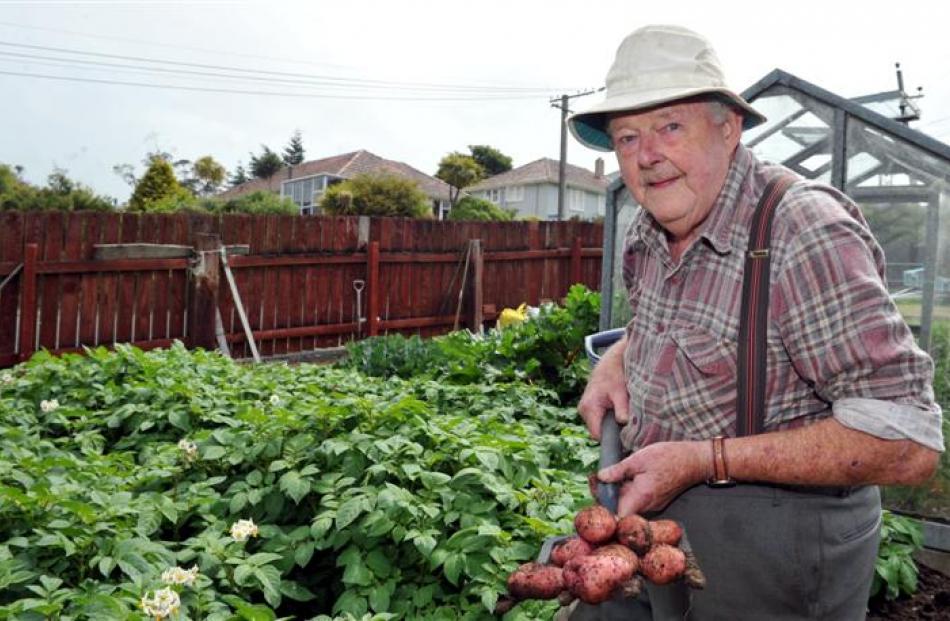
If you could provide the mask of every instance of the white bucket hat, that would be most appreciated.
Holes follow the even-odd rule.
[[[740,110],[743,115],[743,128],[748,129],[767,120],[738,95],[726,86],[724,74],[717,56],[710,43],[702,36],[683,27],[668,25],[651,25],[639,29],[628,35],[619,46],[614,63],[606,76],[606,95],[604,101],[585,111],[572,115],[568,120],[570,131],[582,143],[595,150],[612,151],[612,145],[606,127],[609,113],[637,111],[676,101],[703,95],[711,95]]]

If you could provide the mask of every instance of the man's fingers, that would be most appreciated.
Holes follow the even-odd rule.
[[[622,394],[618,394],[613,400],[612,406],[613,406],[615,417],[618,423],[622,425],[626,424],[629,420],[629,406],[626,390]]]
[[[619,497],[617,515],[621,517],[634,514],[640,514],[648,504],[649,499],[644,497],[633,481],[627,481],[622,485]]]

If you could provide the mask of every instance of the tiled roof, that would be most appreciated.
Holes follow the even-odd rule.
[[[559,161],[548,158],[543,158],[506,172],[493,176],[465,189],[468,193],[510,186],[546,183],[558,184],[559,176]],[[566,169],[566,186],[590,190],[594,192],[605,193],[610,180],[605,176],[596,177],[593,172],[581,167],[567,164]]]
[[[364,150],[361,150],[321,159],[304,162],[294,167],[283,167],[268,180],[255,179],[222,192],[219,196],[223,198],[232,198],[244,195],[257,190],[270,190],[274,192],[280,192],[281,183],[287,180],[324,174],[342,178],[349,178],[362,173],[387,173],[415,180],[426,194],[432,198],[448,200],[450,186],[444,182],[420,171],[404,163],[386,159]]]

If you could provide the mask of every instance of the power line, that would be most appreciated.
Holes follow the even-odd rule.
[[[402,96],[387,96],[356,94],[302,93],[292,93],[273,91],[256,91],[252,90],[186,86],[182,85],[161,84],[115,80],[61,76],[21,72],[4,71],[0,70],[0,75],[5,75],[64,81],[103,84],[131,86],[171,90],[264,96],[274,96],[296,98],[307,98],[349,100],[353,99],[385,101],[498,101],[536,99],[537,95],[504,95],[474,96],[440,96],[424,97]]]
[[[327,86],[343,89],[376,89],[422,91],[448,91],[448,89],[402,85],[396,83],[384,86],[373,84],[339,83],[318,78],[310,79],[274,78],[251,75],[245,76],[207,71],[198,71],[185,69],[144,66],[130,64],[67,58],[47,55],[0,51],[0,61],[4,61],[4,57],[12,59],[16,58],[29,60],[36,64],[63,67],[74,67],[78,65],[86,67],[130,70],[140,73],[156,73],[177,75],[221,78],[231,80],[243,80],[282,85]],[[496,90],[490,92],[494,94],[508,93],[507,91]],[[36,61],[56,61],[51,63],[35,62]],[[459,92],[472,92],[467,89]],[[519,94],[519,90],[511,94]],[[70,63],[65,65],[60,63]]]
[[[215,54],[222,54],[232,57],[242,57],[246,58],[304,65],[344,68],[351,68],[333,63],[321,63],[305,60],[246,53],[232,50],[219,50],[146,40],[136,38],[99,34],[39,26],[0,21],[0,26],[71,35],[95,39],[115,41],[169,48],[179,51],[194,51]]]
[[[111,54],[56,47],[14,43],[6,41],[0,41],[1,46],[78,55],[127,61],[234,72],[240,74],[255,74],[288,78],[304,78],[314,80],[324,80],[338,82],[342,84],[357,84],[383,86],[396,86],[453,90],[509,92],[536,93],[550,93],[552,89],[540,87],[519,87],[503,86],[444,84],[420,82],[408,82],[307,74],[303,73],[252,69],[230,66],[159,59],[137,56]]]

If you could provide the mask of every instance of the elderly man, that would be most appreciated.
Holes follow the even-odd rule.
[[[591,148],[615,151],[625,185],[641,207],[626,236],[622,271],[633,314],[623,339],[608,350],[594,371],[578,408],[592,436],[599,439],[604,414],[614,409],[629,457],[598,474],[601,481],[621,483],[618,514],[643,513],[680,520],[708,580],[708,588],[685,596],[682,587],[651,587],[648,595],[653,619],[863,619],[877,548],[881,508],[878,484],[917,484],[932,475],[943,447],[940,408],[933,401],[931,360],[918,347],[888,295],[883,279],[883,255],[855,203],[833,188],[797,178],[787,169],[762,163],[740,143],[741,131],[766,119],[725,85],[718,59],[708,42],[694,32],[675,26],[647,26],[632,33],[622,43],[608,75],[605,101],[569,119],[573,136]],[[760,202],[774,214],[765,248],[749,251],[753,214]],[[768,257],[766,294],[743,282],[747,264]],[[742,307],[761,308],[761,317],[740,325]],[[762,356],[740,344],[758,330]],[[582,605],[570,618],[609,618]],[[629,609],[610,618],[646,618]]]

